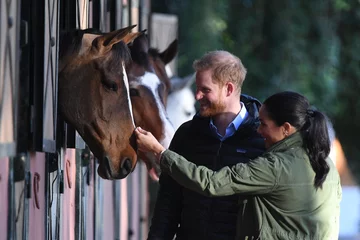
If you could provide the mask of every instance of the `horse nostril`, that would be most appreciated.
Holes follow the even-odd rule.
[[[103,170],[105,170],[104,175],[105,173],[105,175],[109,180],[111,177],[111,171],[112,173],[111,169],[110,164],[111,161],[109,157],[108,156],[104,156],[103,161],[104,166]]]
[[[131,161],[129,158],[125,158],[123,162],[123,164],[121,168],[121,172],[123,176],[124,176],[128,175],[131,171],[132,166]]]

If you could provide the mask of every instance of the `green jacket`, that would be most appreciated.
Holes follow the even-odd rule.
[[[225,167],[216,172],[201,166],[197,166],[174,152],[167,150],[161,156],[161,168],[182,185],[192,190],[207,196],[224,196],[236,194],[243,194],[254,195],[255,201],[255,213],[258,219],[260,236],[237,237],[237,239],[264,239],[269,240],[273,239],[326,240],[338,239],[339,221],[339,206],[341,198],[341,190],[339,174],[331,160],[327,160],[330,167],[329,173],[321,189],[315,190],[314,181],[315,174],[309,162],[308,156],[302,145],[302,136],[296,133],[272,146],[261,156],[247,163],[240,163],[231,167]],[[247,225],[238,226],[238,232]],[[238,215],[241,219],[241,211]]]

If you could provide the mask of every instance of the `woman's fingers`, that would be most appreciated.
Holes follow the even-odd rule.
[[[155,154],[157,154],[161,152],[164,148],[152,134],[153,133],[144,130],[139,127],[138,126],[135,130],[136,138],[138,149],[144,152],[151,152]]]
[[[134,130],[138,132],[146,135],[148,132],[140,127],[138,127]]]
[[[151,133],[144,130],[139,127],[138,126],[135,130],[135,133],[137,138],[136,142],[137,141],[138,148],[142,151],[147,152],[151,151]]]

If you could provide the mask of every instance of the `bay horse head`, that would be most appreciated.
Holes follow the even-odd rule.
[[[132,26],[101,35],[94,34],[92,29],[67,31],[60,36],[59,66],[58,103],[60,112],[66,122],[73,125],[99,161],[98,174],[104,179],[118,179],[125,178],[134,168],[137,162],[136,143],[133,135],[134,123],[129,93],[129,86],[126,69],[131,60],[130,54],[127,44],[137,37],[140,33],[131,33]]]
[[[170,80],[166,73],[165,66],[168,63],[174,58],[177,52],[177,41],[173,42],[165,51],[160,53],[154,49],[150,49],[148,39],[146,35],[142,34],[129,45],[132,61],[128,69],[130,85],[130,93],[136,126],[139,126],[151,132],[160,143],[165,147],[169,147],[170,143],[175,131],[171,123],[168,118],[166,111],[166,104],[167,98],[170,88]],[[139,151],[139,157],[146,163],[149,170],[150,177],[156,181],[158,178],[158,172],[149,163],[155,161],[151,155],[146,156]]]

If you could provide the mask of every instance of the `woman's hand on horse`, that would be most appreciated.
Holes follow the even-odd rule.
[[[140,151],[145,152],[150,152],[154,154],[156,155],[154,156],[159,156],[165,149],[157,140],[152,134],[152,133],[145,130],[140,127],[138,127],[135,129],[135,133],[137,140],[137,146]]]

